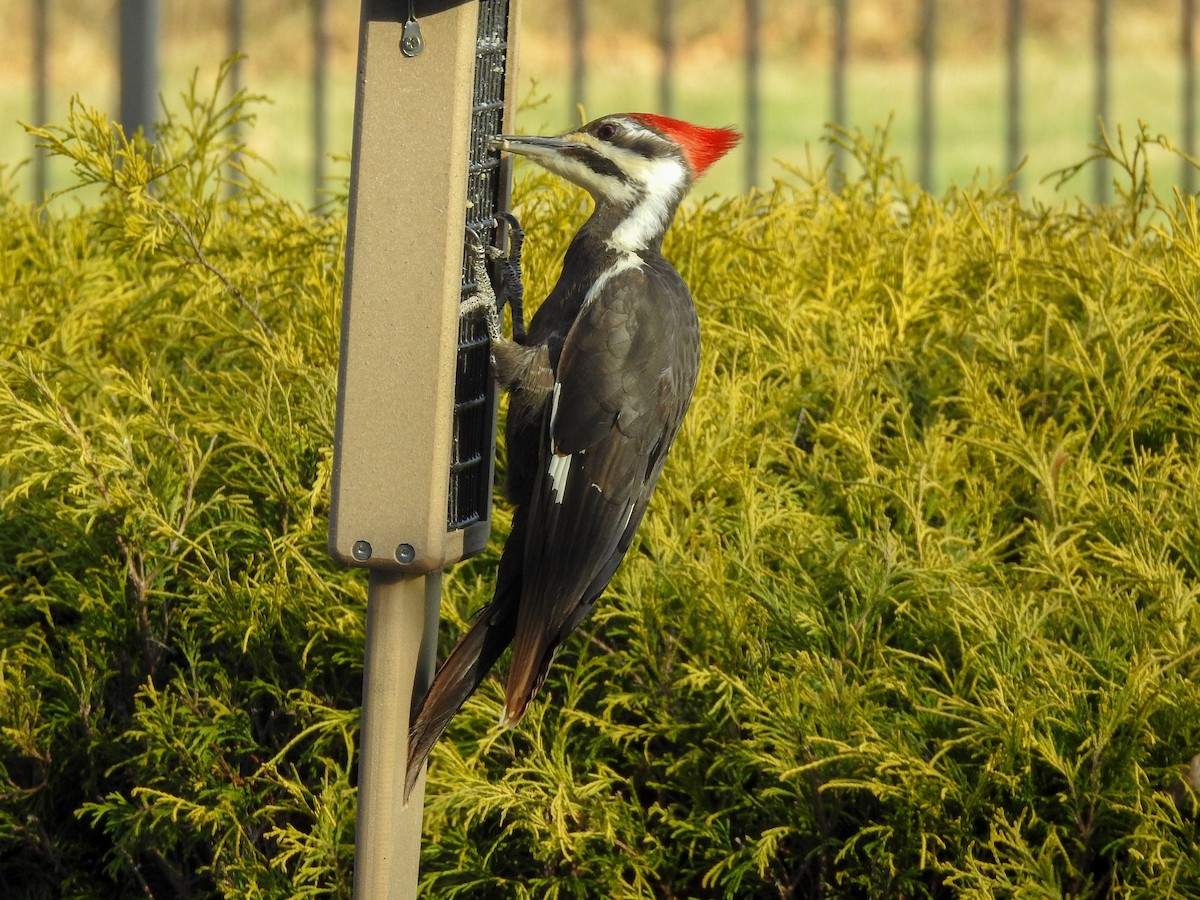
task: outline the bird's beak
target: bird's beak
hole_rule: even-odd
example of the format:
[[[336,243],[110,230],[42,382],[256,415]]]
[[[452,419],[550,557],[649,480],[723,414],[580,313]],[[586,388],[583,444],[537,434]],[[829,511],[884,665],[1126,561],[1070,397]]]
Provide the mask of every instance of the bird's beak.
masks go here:
[[[525,156],[534,160],[541,160],[556,157],[565,150],[577,146],[576,142],[560,137],[531,136],[523,135],[498,135],[489,142],[490,148]]]

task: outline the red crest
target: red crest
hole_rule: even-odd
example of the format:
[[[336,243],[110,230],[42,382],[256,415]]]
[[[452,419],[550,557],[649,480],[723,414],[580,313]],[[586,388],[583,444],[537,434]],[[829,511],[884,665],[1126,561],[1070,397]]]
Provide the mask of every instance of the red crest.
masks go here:
[[[631,118],[667,136],[680,145],[695,177],[699,178],[709,167],[736,146],[743,135],[733,128],[711,128],[652,113],[632,113]]]

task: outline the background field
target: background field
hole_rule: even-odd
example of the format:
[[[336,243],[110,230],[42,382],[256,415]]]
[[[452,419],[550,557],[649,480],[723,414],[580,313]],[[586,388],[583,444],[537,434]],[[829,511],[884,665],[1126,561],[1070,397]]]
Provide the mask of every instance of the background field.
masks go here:
[[[939,7],[935,189],[976,177],[1003,176],[1003,4],[945,0]],[[1024,123],[1028,159],[1022,189],[1044,199],[1054,195],[1040,178],[1085,156],[1094,132],[1091,47],[1092,3],[1026,3]],[[271,182],[289,197],[312,203],[310,3],[263,0],[246,5],[246,84],[271,100],[259,109],[251,146],[276,168]],[[764,5],[762,187],[783,172],[777,162],[797,163],[810,151],[824,157],[823,127],[830,115],[831,12],[829,3],[769,0]],[[856,0],[852,5],[848,124],[865,129],[892,119],[892,147],[911,170],[915,165],[917,0]],[[1177,137],[1180,124],[1179,5],[1169,0],[1113,0],[1111,122],[1131,128],[1142,118],[1155,130]],[[676,114],[708,123],[744,122],[743,19],[739,3],[678,2]],[[618,109],[655,109],[659,102],[656,4],[623,1],[589,5],[588,74],[585,93],[588,116]],[[115,1],[62,0],[52,4],[51,120],[61,120],[73,93],[100,108],[112,107],[115,94]],[[569,96],[567,0],[526,3],[518,83],[529,102],[517,119],[525,130],[561,131],[578,118]],[[169,1],[163,4],[163,92],[176,95],[196,68],[209,78],[227,52],[225,0]],[[2,0],[0,18],[10,42],[0,68],[0,160],[13,162],[30,156],[32,143],[15,122],[31,118],[29,3]],[[327,5],[330,46],[328,120],[329,178],[345,177],[352,115],[357,3],[332,3]],[[704,188],[718,193],[742,189],[745,159],[735,156],[715,167]],[[52,187],[67,183],[62,163],[52,166]],[[1160,188],[1177,176],[1177,166],[1160,169]]]

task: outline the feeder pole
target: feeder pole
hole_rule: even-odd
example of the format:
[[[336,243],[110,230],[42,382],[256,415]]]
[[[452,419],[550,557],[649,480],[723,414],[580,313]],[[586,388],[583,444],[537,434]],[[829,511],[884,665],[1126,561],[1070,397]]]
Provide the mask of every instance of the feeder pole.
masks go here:
[[[420,853],[424,775],[405,798],[410,708],[431,683],[436,646],[442,568],[484,550],[490,533],[496,402],[485,326],[459,314],[461,300],[476,289],[464,265],[468,229],[488,244],[497,244],[495,215],[509,208],[510,163],[489,146],[490,137],[511,130],[517,0],[362,0],[332,479],[329,548],[336,560],[368,571],[353,900],[407,900],[416,896]]]
[[[432,675],[437,635],[441,572],[412,576],[373,569],[369,574],[367,608],[362,719],[360,742],[354,897],[364,900],[413,897],[418,881],[423,806],[424,776],[415,788],[408,804],[404,802],[409,717],[412,697],[427,690]]]

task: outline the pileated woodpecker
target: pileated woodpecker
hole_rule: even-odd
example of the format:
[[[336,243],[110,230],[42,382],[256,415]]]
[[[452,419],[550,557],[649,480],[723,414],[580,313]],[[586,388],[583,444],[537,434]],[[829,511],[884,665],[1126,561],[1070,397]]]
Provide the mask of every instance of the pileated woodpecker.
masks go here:
[[[516,505],[512,529],[501,558],[494,597],[437,672],[433,685],[414,713],[410,735],[407,787],[410,791],[427,756],[446,725],[511,642],[513,651],[501,724],[516,725],[540,687],[558,647],[580,623],[609,582],[632,541],[692,395],[699,366],[699,326],[691,295],[679,274],[661,255],[662,240],[681,200],[706,169],[736,144],[741,136],[730,128],[706,128],[663,116],[637,113],[605,116],[558,137],[499,136],[492,146],[527,157],[590,192],[596,207],[569,246],[557,284],[532,318],[524,342],[504,339],[480,248],[474,260],[480,294],[464,303],[464,314],[482,308],[487,314],[497,381],[511,393],[506,430],[509,499]]]

